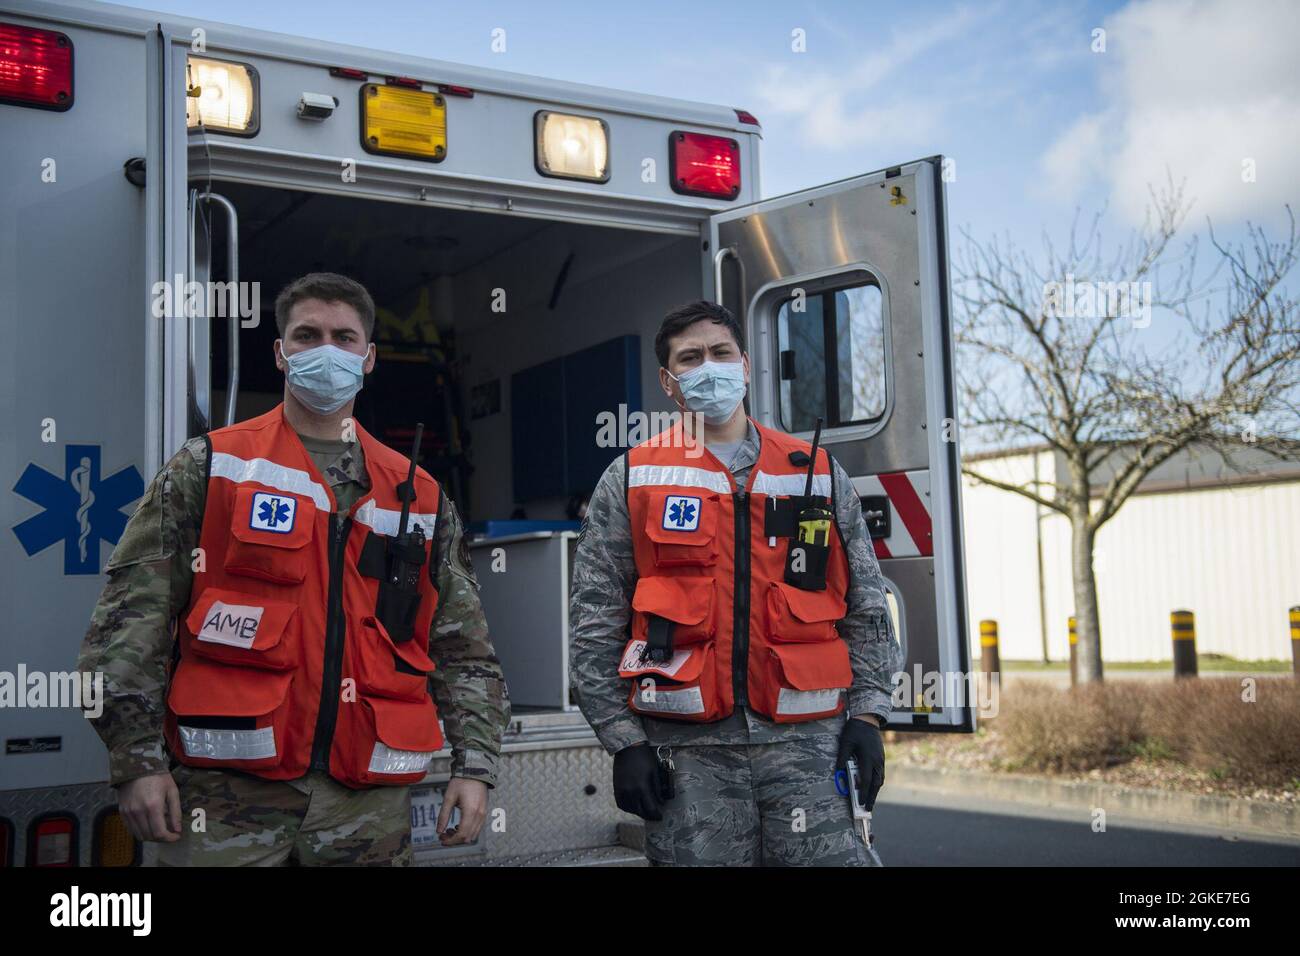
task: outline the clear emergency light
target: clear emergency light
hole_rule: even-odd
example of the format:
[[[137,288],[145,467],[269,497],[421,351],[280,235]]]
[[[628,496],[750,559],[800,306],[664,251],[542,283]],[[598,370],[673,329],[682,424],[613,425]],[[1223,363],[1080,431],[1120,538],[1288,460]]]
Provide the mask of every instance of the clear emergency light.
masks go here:
[[[73,104],[73,45],[64,33],[0,23],[0,102],[57,111],[67,111]]]
[[[76,817],[69,813],[57,812],[43,815],[32,822],[28,832],[27,863],[33,867],[70,867],[78,864],[77,851],[78,827]]]
[[[670,167],[671,185],[674,191],[682,194],[731,199],[737,198],[740,191],[740,158],[738,141],[730,138],[675,130],[670,136]]]
[[[186,115],[188,128],[246,136],[255,135],[258,130],[257,97],[258,88],[257,73],[250,65],[191,56],[187,60],[187,86]]]
[[[437,162],[445,158],[448,144],[447,131],[446,104],[443,95],[394,83],[382,85],[371,83],[361,86],[361,123],[363,148],[372,153],[405,157]]]
[[[540,174],[547,176],[607,183],[610,175],[608,156],[608,126],[603,119],[541,110],[535,116],[535,165]]]

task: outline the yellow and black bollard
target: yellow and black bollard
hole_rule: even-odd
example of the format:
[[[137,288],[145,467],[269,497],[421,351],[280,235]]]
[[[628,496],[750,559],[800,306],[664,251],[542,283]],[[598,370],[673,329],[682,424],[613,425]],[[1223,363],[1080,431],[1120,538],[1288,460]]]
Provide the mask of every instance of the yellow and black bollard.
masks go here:
[[[1069,663],[1070,671],[1070,682],[1072,687],[1077,685],[1077,643],[1076,620],[1075,616],[1069,616],[1068,622]]]
[[[985,674],[991,675],[1000,673],[998,625],[996,620],[988,619],[980,621],[980,634],[982,670]]]
[[[1174,673],[1175,678],[1194,677],[1198,674],[1195,637],[1194,613],[1188,610],[1175,610],[1170,614],[1173,649]]]
[[[1300,605],[1289,608],[1290,637],[1293,656],[1293,673],[1300,675]]]

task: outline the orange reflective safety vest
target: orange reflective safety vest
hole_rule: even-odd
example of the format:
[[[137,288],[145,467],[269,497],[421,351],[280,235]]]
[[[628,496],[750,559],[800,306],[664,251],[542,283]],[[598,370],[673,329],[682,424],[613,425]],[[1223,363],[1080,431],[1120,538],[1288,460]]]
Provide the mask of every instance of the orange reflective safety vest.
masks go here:
[[[417,782],[443,741],[426,675],[435,667],[427,653],[428,635],[438,596],[429,575],[440,490],[435,480],[418,468],[408,527],[422,526],[426,540],[412,637],[395,641],[375,614],[384,543],[397,533],[402,503],[397,486],[406,480],[410,461],[356,427],[372,489],[345,514],[338,513],[329,482],[321,475],[279,407],[260,417],[211,432],[206,506],[200,540],[204,565],[195,573],[190,605],[180,620],[167,701],[165,732],[171,752],[186,766],[235,768],[268,779],[293,779],[315,768],[352,788]]]
[[[687,448],[679,424],[627,452],[627,499],[638,579],[632,602],[631,636],[620,664],[619,676],[632,679],[629,706],[637,713],[673,720],[712,722],[745,704],[767,719],[787,724],[840,714],[852,676],[848,648],[834,625],[845,616],[849,573],[841,532],[830,533],[824,590],[803,590],[784,581],[790,538],[767,534],[778,529],[767,512],[804,494],[810,444],[753,423],[761,436],[760,454],[743,489],[737,487],[729,470],[700,444]],[[828,455],[819,448],[812,492],[834,511],[832,481]],[[657,641],[661,648],[656,660],[646,650]],[[671,635],[669,652],[662,652],[663,634]]]

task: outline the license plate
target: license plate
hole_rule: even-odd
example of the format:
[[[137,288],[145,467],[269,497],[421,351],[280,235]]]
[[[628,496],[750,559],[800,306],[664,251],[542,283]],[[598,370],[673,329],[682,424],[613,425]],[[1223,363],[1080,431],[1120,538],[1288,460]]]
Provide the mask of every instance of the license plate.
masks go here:
[[[429,849],[441,846],[436,827],[445,793],[446,784],[440,785],[424,785],[410,788],[411,833],[413,850]],[[460,821],[459,807],[452,810],[449,826],[458,826]]]

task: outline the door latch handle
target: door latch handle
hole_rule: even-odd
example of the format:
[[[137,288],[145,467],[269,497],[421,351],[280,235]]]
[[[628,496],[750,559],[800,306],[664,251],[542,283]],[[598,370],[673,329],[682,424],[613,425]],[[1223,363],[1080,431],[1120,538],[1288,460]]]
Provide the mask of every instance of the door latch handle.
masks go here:
[[[871,539],[882,539],[890,537],[891,519],[889,496],[881,495],[879,496],[861,496],[861,502],[865,523]]]

